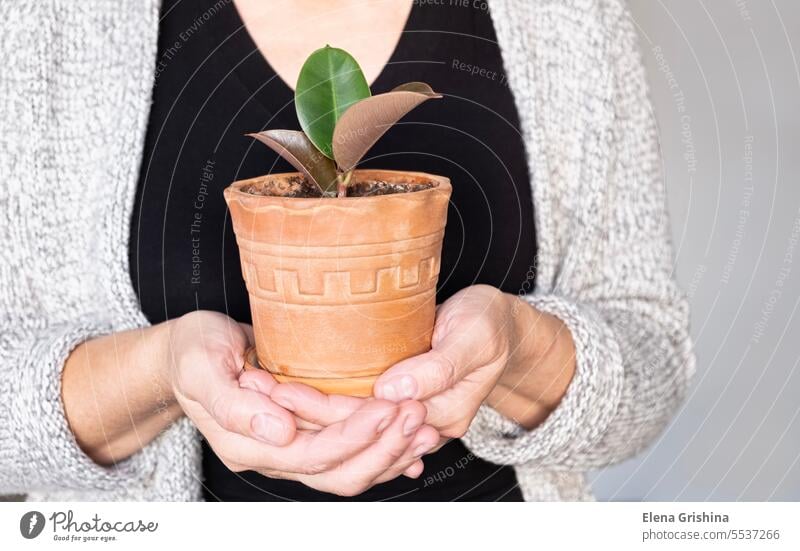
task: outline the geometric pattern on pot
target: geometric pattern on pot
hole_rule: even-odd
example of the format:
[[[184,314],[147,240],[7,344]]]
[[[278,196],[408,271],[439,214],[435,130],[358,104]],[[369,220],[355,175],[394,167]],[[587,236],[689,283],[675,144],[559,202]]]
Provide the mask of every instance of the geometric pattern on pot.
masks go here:
[[[282,251],[280,246],[262,247],[258,252],[240,241],[243,272],[249,293],[262,300],[294,304],[339,305],[398,300],[425,293],[434,289],[439,275],[442,231],[432,235],[389,244],[395,253],[362,255],[363,246],[352,246],[304,248],[302,256],[291,256],[292,251]],[[264,249],[270,249],[270,255]]]

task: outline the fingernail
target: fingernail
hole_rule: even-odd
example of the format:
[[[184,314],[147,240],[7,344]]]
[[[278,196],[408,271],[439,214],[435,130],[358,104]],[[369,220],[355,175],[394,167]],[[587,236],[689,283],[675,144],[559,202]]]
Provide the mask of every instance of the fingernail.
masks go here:
[[[412,399],[416,394],[417,387],[414,378],[409,375],[405,375],[401,377],[399,382],[400,392],[400,399]]]
[[[286,428],[283,422],[276,417],[268,414],[257,414],[252,418],[251,427],[257,437],[269,444],[276,445],[281,445],[285,442]]]
[[[403,427],[403,432],[404,436],[408,437],[415,433],[417,429],[421,426],[422,420],[418,418],[413,414],[409,414],[406,418]]]
[[[420,457],[429,451],[433,448],[433,444],[428,443],[425,443],[421,444],[415,449],[414,454],[415,457]]]
[[[382,389],[384,398],[391,401],[399,401],[407,399],[412,399],[416,395],[417,389],[416,382],[412,376],[408,375],[405,375],[399,378],[392,379],[393,382],[383,385]]]
[[[391,423],[393,419],[391,418],[393,417],[385,417],[378,426],[376,430],[378,433],[382,433]]]
[[[396,389],[393,384],[384,384],[382,388],[382,393],[384,398],[390,401],[398,401],[398,393]]]
[[[293,412],[295,408],[293,403],[287,398],[282,396],[271,397],[273,401],[285,409]]]

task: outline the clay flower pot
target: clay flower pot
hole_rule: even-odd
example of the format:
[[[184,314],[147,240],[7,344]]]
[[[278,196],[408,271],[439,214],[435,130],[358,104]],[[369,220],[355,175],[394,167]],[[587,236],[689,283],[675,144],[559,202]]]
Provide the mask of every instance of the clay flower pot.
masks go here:
[[[429,351],[435,312],[435,293],[440,267],[441,248],[451,187],[447,178],[422,173],[369,170],[356,170],[353,177],[355,182],[376,181],[407,184],[429,183],[434,186],[420,191],[363,197],[326,198],[301,198],[252,194],[241,189],[254,185],[266,185],[278,192],[302,177],[297,173],[271,175],[235,182],[224,191],[240,252],[243,274],[249,295],[257,349],[249,355],[246,367],[267,369],[281,382],[298,381],[315,387],[324,392],[365,396],[371,395],[373,383],[382,372],[399,361]]]

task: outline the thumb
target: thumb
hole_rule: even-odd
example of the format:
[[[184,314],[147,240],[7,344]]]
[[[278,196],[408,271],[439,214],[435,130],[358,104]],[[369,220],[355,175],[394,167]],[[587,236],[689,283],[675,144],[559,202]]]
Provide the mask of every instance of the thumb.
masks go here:
[[[433,349],[426,353],[403,360],[386,371],[377,380],[374,387],[375,397],[397,402],[408,399],[425,400],[450,388],[463,378],[471,369],[471,361],[474,355],[468,342],[452,333],[438,341]]]
[[[296,428],[293,415],[274,402],[266,395],[260,392],[258,386],[250,384],[241,385],[236,377],[227,368],[208,369],[196,400],[203,406],[206,411],[224,430],[260,440],[271,445],[278,446],[286,445],[294,439]]]
[[[244,332],[247,338],[248,344],[251,345],[255,344],[254,330],[252,325],[250,324],[240,322],[239,325]]]

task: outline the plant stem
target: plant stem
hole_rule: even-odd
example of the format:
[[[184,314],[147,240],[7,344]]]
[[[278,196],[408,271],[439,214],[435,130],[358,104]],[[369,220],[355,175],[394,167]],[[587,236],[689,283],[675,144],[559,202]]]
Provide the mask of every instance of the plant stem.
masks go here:
[[[352,170],[351,170],[337,176],[337,197],[342,198],[347,196],[347,191],[352,175]]]

